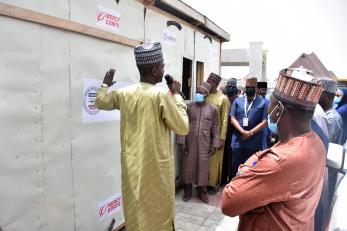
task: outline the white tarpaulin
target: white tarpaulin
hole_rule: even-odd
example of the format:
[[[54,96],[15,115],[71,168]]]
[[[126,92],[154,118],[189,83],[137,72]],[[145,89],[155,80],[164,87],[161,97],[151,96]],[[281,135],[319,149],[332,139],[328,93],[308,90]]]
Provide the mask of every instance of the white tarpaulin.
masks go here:
[[[99,5],[97,6],[96,15],[96,25],[101,28],[115,32],[118,32],[120,29],[120,22],[121,20],[120,13],[116,11],[106,7]]]
[[[115,78],[117,82],[110,90],[120,88],[139,81],[139,75],[134,58],[133,47],[57,28],[0,15],[0,84],[1,126],[0,139],[1,150],[0,161],[0,226],[6,231],[29,230],[67,230],[107,230],[114,218],[116,227],[124,222],[121,188],[120,143],[120,120],[118,111],[105,112],[98,111],[92,104],[97,89],[100,85],[106,71],[112,68],[116,69]],[[193,28],[182,24],[182,31],[173,26],[167,26],[167,21],[172,19],[152,10],[148,9],[145,17],[144,5],[135,0],[123,1],[100,1],[64,0],[60,1],[44,0],[35,1],[9,0],[0,0],[1,2],[43,13],[66,20],[61,24],[80,23],[84,26],[111,32],[112,37],[117,34],[129,39],[160,41],[163,45],[166,72],[178,79],[182,76],[183,57],[192,60],[193,69],[197,60],[205,63],[206,72],[218,70],[219,44],[213,40],[212,44]],[[97,23],[97,12],[105,12],[105,17]],[[35,12],[31,12],[23,16],[33,16]],[[164,80],[159,86],[167,87]],[[43,16],[45,20],[55,20]],[[113,29],[108,26],[118,27]]]

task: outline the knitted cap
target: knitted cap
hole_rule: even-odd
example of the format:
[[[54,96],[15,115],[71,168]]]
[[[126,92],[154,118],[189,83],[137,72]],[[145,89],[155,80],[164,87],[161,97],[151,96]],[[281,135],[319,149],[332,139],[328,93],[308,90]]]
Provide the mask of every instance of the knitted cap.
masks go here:
[[[143,65],[154,64],[159,63],[163,61],[163,57],[161,44],[158,42],[152,43],[148,42],[135,48],[134,51],[136,63],[138,65]]]

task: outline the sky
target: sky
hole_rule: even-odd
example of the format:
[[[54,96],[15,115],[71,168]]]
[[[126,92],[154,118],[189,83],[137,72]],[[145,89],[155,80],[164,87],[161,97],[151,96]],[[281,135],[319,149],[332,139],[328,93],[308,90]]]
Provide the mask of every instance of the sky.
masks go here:
[[[303,53],[309,53],[314,52],[320,59],[327,69],[332,71],[339,77],[347,77],[347,0],[243,0],[182,0],[186,3],[201,13],[205,15],[223,29],[230,34],[230,42],[223,44],[223,48],[249,48],[249,42],[263,42],[263,49],[268,50],[267,61],[267,79],[272,80],[276,78],[280,70],[290,65]],[[248,74],[248,67],[222,67],[222,77],[227,78],[232,77],[241,78]]]

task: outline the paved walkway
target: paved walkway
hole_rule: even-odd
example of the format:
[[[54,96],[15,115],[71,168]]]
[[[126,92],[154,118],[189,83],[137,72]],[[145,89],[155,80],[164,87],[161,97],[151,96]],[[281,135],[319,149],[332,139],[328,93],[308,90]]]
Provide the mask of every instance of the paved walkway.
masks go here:
[[[208,204],[201,202],[197,195],[196,189],[194,189],[193,195],[192,199],[188,202],[183,202],[182,199],[183,193],[183,189],[178,188],[176,192],[176,204],[175,225],[176,231],[227,231],[236,230],[238,222],[238,217],[233,218],[229,217],[223,215],[220,209],[220,203],[222,188],[215,196],[209,196],[210,203]]]

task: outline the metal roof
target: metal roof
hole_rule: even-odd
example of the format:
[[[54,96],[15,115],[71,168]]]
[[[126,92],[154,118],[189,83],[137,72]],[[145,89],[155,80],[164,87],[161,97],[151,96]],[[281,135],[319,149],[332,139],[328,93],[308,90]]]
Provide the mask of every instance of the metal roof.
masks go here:
[[[309,54],[303,53],[298,57],[290,67],[298,67],[302,66],[313,71],[316,74],[320,76],[324,76],[332,78],[333,77],[335,77],[335,75],[332,71],[328,71],[328,70],[323,64],[314,52],[313,52]]]
[[[200,13],[187,4],[180,0],[154,0],[153,5],[185,21],[194,26],[218,39],[222,42],[226,42],[230,41],[230,35],[225,31],[204,15]]]

